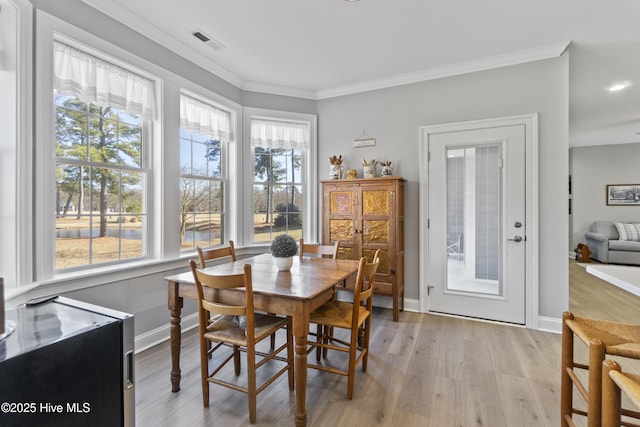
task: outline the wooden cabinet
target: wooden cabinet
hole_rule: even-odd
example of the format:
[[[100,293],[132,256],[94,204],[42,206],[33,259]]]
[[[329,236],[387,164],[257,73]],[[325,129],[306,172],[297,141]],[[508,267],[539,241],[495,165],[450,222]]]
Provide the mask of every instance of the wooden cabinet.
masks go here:
[[[321,181],[323,189],[323,227],[322,236],[323,244],[333,244],[336,240],[340,241],[339,258],[348,259],[358,259],[363,256],[371,261],[376,250],[381,249],[380,263],[376,276],[374,291],[375,295],[391,296],[393,300],[393,321],[399,321],[399,311],[404,309],[404,183],[407,181],[400,177]]]

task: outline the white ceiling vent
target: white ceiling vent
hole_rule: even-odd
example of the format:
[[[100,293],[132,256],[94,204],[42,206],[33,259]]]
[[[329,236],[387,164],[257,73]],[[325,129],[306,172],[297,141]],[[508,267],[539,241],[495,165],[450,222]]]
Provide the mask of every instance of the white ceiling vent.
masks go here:
[[[220,43],[206,34],[206,33],[199,29],[196,29],[190,32],[196,38],[208,46],[215,50],[221,50],[226,47]]]

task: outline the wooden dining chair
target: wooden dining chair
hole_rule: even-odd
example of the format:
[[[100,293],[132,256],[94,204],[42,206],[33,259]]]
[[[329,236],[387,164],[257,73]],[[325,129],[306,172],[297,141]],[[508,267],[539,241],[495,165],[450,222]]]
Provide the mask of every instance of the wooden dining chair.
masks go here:
[[[229,240],[229,245],[225,247],[221,247],[204,250],[199,246],[197,246],[197,251],[201,269],[202,268],[206,268],[206,261],[228,257],[230,257],[230,261],[236,261],[236,256],[235,251],[234,244],[233,240]]]
[[[363,372],[366,372],[367,367],[371,320],[374,280],[379,263],[378,250],[373,261],[369,264],[365,257],[361,257],[353,292],[353,300],[349,302],[336,300],[329,301],[310,314],[310,322],[317,324],[320,328],[315,341],[309,341],[308,353],[316,348],[316,364],[308,363],[308,367],[348,377],[347,398],[352,399],[355,380],[355,371],[357,366],[361,361]],[[333,350],[348,353],[349,357],[348,368],[344,370],[319,364],[320,349]],[[335,329],[344,329],[349,330],[349,339],[336,337]],[[363,337],[359,340],[359,332],[362,327]],[[324,357],[328,357],[325,352]]]
[[[611,355],[634,359],[640,359],[640,325],[635,325],[609,321],[578,317],[567,311],[563,314],[562,335],[561,412],[561,426],[574,426],[572,418],[574,414],[587,417],[587,427],[600,427],[602,416],[602,365],[606,355]],[[574,336],[579,337],[580,341],[588,347],[589,359],[587,364],[574,361]],[[574,407],[573,396],[574,386],[586,403],[587,411]],[[584,385],[576,373],[575,369],[588,370],[588,382]]]
[[[301,259],[304,256],[310,256],[323,257],[328,258],[337,259],[338,252],[339,246],[339,239],[332,245],[308,244],[301,238],[299,242],[299,255]]]
[[[243,273],[230,275],[209,275],[198,269],[195,261],[191,260],[190,264],[196,286],[198,307],[202,390],[204,407],[209,407],[209,383],[213,383],[246,393],[248,397],[249,415],[250,423],[256,423],[256,401],[257,395],[284,373],[288,372],[289,389],[294,390],[294,353],[290,318],[254,313],[251,266],[245,264]],[[241,369],[240,355],[241,351],[246,353],[246,387],[239,383],[226,381],[216,376],[229,361],[234,360],[234,374],[239,377]],[[244,288],[244,304],[232,305],[219,301],[216,292],[205,292],[205,288],[218,289]],[[281,329],[286,329],[286,342],[273,351],[267,353],[256,350],[257,344]],[[256,370],[273,360],[277,363],[285,362],[285,366],[279,369],[272,367],[265,370],[271,375],[257,386]],[[222,355],[222,359],[210,357],[219,350],[223,353],[226,348],[226,354]],[[207,313],[217,314],[209,322]],[[214,367],[209,369],[209,359],[213,360]],[[279,356],[285,350],[286,357]],[[209,349],[208,342],[213,343]]]
[[[633,424],[626,418],[623,420],[622,416],[638,419],[640,419],[640,386],[640,375],[631,374],[626,372],[622,372],[621,367],[615,360],[608,359],[603,362],[602,391],[602,427],[618,427],[622,425],[631,426],[638,426],[639,424]],[[622,409],[622,397],[624,395],[636,410],[626,409]]]

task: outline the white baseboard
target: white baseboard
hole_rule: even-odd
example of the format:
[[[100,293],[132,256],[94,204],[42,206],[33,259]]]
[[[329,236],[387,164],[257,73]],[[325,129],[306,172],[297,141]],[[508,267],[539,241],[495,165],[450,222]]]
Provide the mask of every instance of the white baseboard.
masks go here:
[[[542,316],[538,316],[538,326],[537,330],[545,332],[548,332],[560,334],[562,331],[562,319],[558,318],[554,318]]]

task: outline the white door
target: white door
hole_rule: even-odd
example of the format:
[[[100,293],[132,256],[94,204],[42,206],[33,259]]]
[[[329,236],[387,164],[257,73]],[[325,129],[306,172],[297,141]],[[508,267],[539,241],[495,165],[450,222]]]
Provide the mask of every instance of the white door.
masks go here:
[[[526,275],[525,275],[527,223],[525,204],[526,196],[526,128],[524,124],[508,125],[428,134],[426,144],[428,148],[428,226],[427,261],[428,311],[521,324],[525,324]]]

